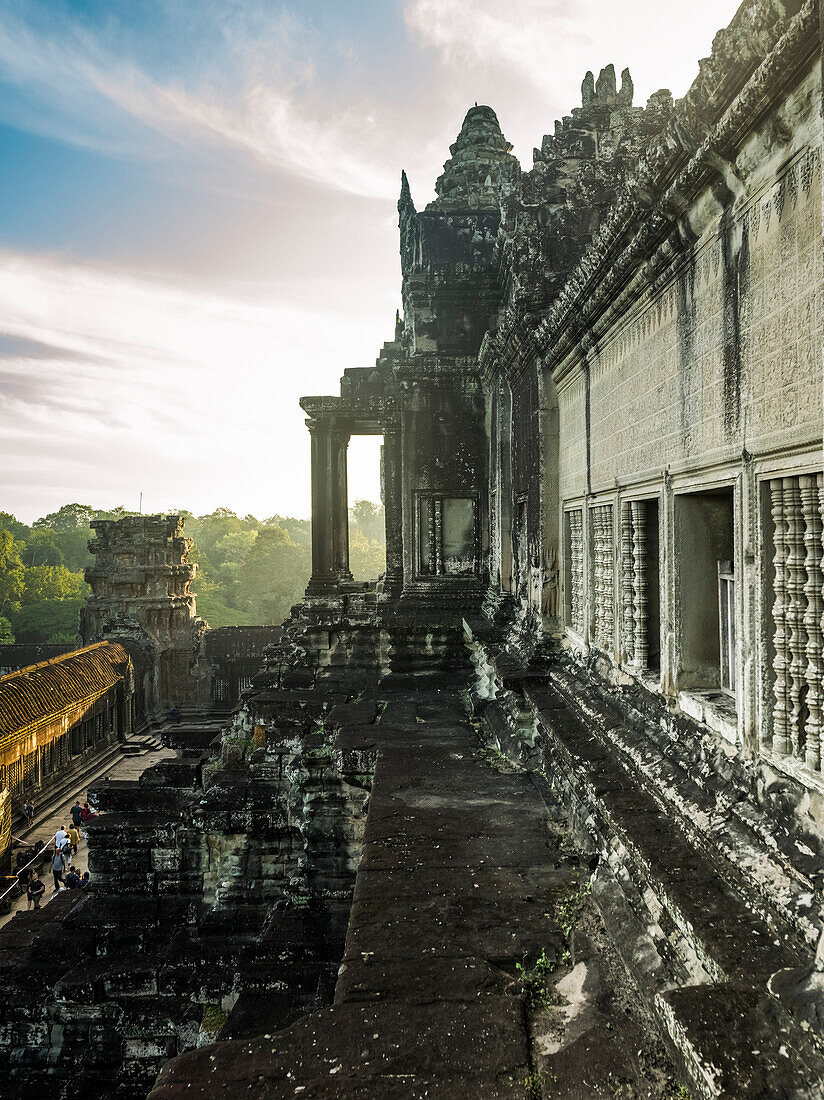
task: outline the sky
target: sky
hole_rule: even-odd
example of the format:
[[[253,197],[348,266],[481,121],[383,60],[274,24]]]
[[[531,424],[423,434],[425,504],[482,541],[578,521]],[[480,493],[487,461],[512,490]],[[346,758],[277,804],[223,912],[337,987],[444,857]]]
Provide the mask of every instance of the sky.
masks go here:
[[[0,507],[28,523],[68,502],[136,509],[142,492],[143,511],[234,509],[239,515],[309,515],[309,440],[298,401],[301,395],[336,393],[343,369],[371,365],[393,330],[400,289],[396,206],[401,169],[406,169],[418,209],[427,203],[466,111],[474,102],[491,104],[524,167],[554,122],[579,104],[582,75],[610,63],[631,69],[637,105],[660,87],[682,97],[738,3],[717,0],[431,0],[0,0]],[[379,498],[377,440],[356,440],[350,451],[350,499]]]

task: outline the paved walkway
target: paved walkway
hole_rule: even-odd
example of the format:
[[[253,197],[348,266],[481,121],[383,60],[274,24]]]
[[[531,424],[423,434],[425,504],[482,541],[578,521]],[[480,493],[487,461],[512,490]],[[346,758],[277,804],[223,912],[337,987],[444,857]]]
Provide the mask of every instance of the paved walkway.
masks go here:
[[[524,1000],[515,969],[525,956],[557,959],[564,947],[552,912],[578,886],[578,869],[559,855],[548,829],[546,805],[526,774],[502,774],[487,763],[456,694],[415,693],[414,698],[391,699],[377,726],[342,726],[337,746],[345,752],[377,745],[378,755],[361,864],[358,872],[344,958],[333,1004],[275,1035],[228,1042],[189,1053],[166,1064],[151,1100],[219,1100],[231,1094],[258,1100],[292,1097],[493,1097],[522,1099],[532,1070]]]
[[[89,786],[93,786],[104,778],[123,780],[137,780],[146,768],[164,759],[175,758],[174,750],[165,749],[139,756],[123,756],[113,761],[110,768],[102,775],[93,776],[81,789],[68,796],[56,806],[48,808],[45,814],[36,814],[33,826],[29,829],[17,829],[13,831],[15,836],[30,843],[40,840],[49,843],[61,825],[70,826],[70,810],[78,798],[81,804],[87,800]],[[10,913],[0,915],[0,929],[9,922],[16,913],[27,909],[27,900],[25,896],[14,899]],[[86,842],[82,839],[77,853],[71,862],[82,872],[87,870],[87,857]],[[44,905],[52,898],[53,881],[49,864],[39,872],[47,888],[44,897]]]

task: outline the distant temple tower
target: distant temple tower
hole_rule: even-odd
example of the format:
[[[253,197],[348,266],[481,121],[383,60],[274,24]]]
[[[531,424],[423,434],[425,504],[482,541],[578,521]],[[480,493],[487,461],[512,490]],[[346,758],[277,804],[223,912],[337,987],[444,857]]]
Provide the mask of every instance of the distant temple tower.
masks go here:
[[[97,562],[86,570],[85,577],[93,592],[81,614],[81,633],[84,646],[101,639],[118,639],[139,647],[145,658],[147,670],[144,686],[147,708],[200,703],[200,681],[194,675],[200,639],[208,624],[197,617],[195,595],[188,590],[198,567],[187,559],[193,541],[183,535],[183,518],[179,515],[129,516],[116,521],[98,520],[90,524],[97,534],[88,545]]]

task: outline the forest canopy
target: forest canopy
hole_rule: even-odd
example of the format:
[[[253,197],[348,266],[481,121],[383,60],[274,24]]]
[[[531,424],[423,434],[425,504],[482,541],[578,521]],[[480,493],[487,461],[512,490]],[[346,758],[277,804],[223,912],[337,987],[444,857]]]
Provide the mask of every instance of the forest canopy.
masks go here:
[[[190,558],[199,565],[192,588],[197,597],[197,613],[213,626],[280,624],[303,594],[311,572],[311,521],[276,515],[262,521],[250,515],[241,518],[228,508],[219,508],[209,515],[196,516],[184,510],[186,535],[194,539]],[[16,642],[75,642],[79,611],[90,590],[84,579],[84,567],[93,563],[87,544],[93,533],[88,526],[93,519],[117,519],[134,513],[121,508],[106,511],[71,503],[27,526],[8,512],[0,512],[0,644]],[[356,579],[372,580],[384,571],[385,563],[383,506],[361,499],[350,508],[350,567]]]

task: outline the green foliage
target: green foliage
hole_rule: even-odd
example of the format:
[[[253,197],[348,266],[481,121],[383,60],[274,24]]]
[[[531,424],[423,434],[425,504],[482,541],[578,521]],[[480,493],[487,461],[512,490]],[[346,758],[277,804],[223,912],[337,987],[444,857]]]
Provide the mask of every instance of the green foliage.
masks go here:
[[[555,968],[555,962],[546,953],[545,948],[539,957],[530,965],[525,954],[522,962],[515,964],[520,987],[529,1008],[533,1010],[541,1008],[550,1002],[551,995],[552,975]]]
[[[198,590],[197,595],[197,610],[199,615],[206,620],[212,629],[230,626],[257,625],[251,622],[247,614],[229,606],[221,601],[213,592],[202,594]]]
[[[591,886],[588,881],[585,885],[579,885],[558,904],[555,914],[556,921],[564,937],[568,940],[572,930],[579,918],[591,891]]]
[[[21,552],[21,557],[24,565],[29,567],[44,566],[58,566],[65,565],[65,557],[59,541],[61,536],[49,529],[37,529],[31,531]]]
[[[349,510],[350,522],[367,540],[383,544],[385,539],[385,517],[383,504],[377,505],[367,500],[357,500]]]
[[[535,1098],[539,1100],[543,1097],[543,1079],[540,1074],[533,1072],[526,1077],[518,1081],[519,1086],[525,1090],[525,1096],[529,1098]]]
[[[25,572],[20,552],[21,544],[16,541],[10,531],[0,530],[0,614],[9,615],[19,608],[22,595],[25,589]]]
[[[220,1005],[208,1003],[203,1006],[203,1013],[201,1021],[201,1029],[212,1036],[216,1036],[224,1026],[228,1018],[228,1013]]]
[[[0,617],[0,645],[4,645],[13,644],[16,640],[13,632],[12,625],[9,619],[5,617]]]
[[[30,528],[18,520],[10,513],[0,511],[0,530],[9,531],[16,540],[25,540],[28,536],[30,532]]]
[[[72,600],[85,595],[87,590],[82,574],[70,571],[63,565],[52,566],[40,565],[25,569],[25,583],[20,603],[24,605],[37,604],[49,601]]]
[[[18,642],[35,642],[70,643],[75,641],[78,631],[78,622],[80,611],[85,601],[83,597],[75,598],[45,600],[41,603],[34,603],[23,606],[12,617],[13,631]]]

